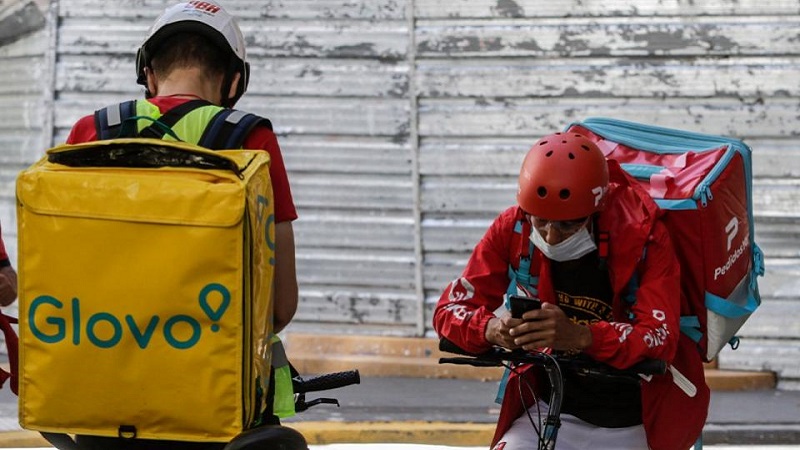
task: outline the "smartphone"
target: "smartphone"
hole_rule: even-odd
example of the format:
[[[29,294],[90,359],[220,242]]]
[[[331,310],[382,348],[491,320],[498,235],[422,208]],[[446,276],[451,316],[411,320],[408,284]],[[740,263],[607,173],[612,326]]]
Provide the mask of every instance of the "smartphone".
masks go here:
[[[535,298],[515,295],[508,296],[511,314],[513,318],[522,318],[522,316],[525,312],[537,309],[541,309],[541,301]]]

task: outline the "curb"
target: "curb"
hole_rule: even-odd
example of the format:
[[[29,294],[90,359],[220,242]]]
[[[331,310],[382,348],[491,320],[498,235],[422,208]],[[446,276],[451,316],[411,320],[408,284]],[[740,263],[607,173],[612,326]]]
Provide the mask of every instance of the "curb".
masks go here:
[[[495,424],[485,424],[432,422],[412,421],[414,422],[353,422],[349,423],[337,422],[301,422],[285,423],[284,425],[299,431],[306,439],[309,445],[322,445],[340,443],[399,443],[460,446],[486,446],[493,436]],[[38,432],[24,430],[18,431],[0,432],[0,448],[39,448],[52,446]]]
[[[322,445],[344,443],[360,444],[377,443],[395,443],[481,447],[487,446],[493,436],[495,424],[408,421],[404,422],[298,422],[284,424],[302,433],[310,445]],[[783,445],[800,441],[800,425],[795,424],[729,425],[708,424],[704,427],[703,436],[704,444],[711,445],[725,444],[748,445]],[[37,432],[23,430],[0,432],[0,448],[50,448],[50,444]]]
[[[38,432],[23,430],[18,431],[12,431],[0,432],[0,448],[32,448],[51,447],[51,444],[44,439]]]
[[[761,424],[757,425],[743,424],[706,424],[703,431],[703,443],[711,445],[725,444],[732,445],[782,445],[797,444],[800,440],[800,424]]]
[[[495,424],[427,422],[374,422],[352,423],[320,422],[299,422],[286,424],[303,434],[310,445],[320,445],[338,443],[398,443],[459,446],[488,446],[494,432]]]

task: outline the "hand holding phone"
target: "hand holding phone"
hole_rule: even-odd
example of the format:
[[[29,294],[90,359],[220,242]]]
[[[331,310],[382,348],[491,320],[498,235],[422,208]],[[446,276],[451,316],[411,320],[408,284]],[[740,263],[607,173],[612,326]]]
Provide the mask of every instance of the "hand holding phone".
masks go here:
[[[512,317],[515,318],[520,319],[525,312],[537,309],[541,309],[541,301],[535,298],[515,295],[510,295],[508,300]]]

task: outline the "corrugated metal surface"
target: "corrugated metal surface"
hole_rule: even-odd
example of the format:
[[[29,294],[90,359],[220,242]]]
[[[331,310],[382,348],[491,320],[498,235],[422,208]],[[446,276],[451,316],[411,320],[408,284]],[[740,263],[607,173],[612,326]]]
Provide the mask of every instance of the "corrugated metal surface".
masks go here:
[[[719,360],[723,367],[768,367],[781,373],[784,386],[798,385],[800,367],[787,350],[800,344],[800,328],[783,317],[800,302],[796,281],[800,258],[798,227],[800,223],[800,155],[797,119],[800,108],[800,47],[800,2],[711,1],[707,2],[583,1],[451,1],[417,0],[415,37],[416,47],[415,84],[419,97],[420,170],[426,318],[444,285],[462,269],[472,247],[496,213],[513,203],[515,179],[523,153],[538,137],[590,116],[608,116],[743,138],[756,149],[754,192],[758,240],[767,252],[768,275],[761,284],[764,303],[757,317],[743,329],[744,341],[737,352],[724,351]],[[772,353],[787,356],[770,359]]]
[[[26,36],[8,45],[0,46],[0,116],[0,221],[3,231],[3,238],[10,256],[16,258],[16,224],[14,208],[14,186],[17,173],[34,158],[41,154],[41,149],[44,144],[42,137],[48,113],[45,104],[44,92],[47,75],[45,56],[47,45],[46,33],[40,31]]]
[[[800,136],[796,125],[800,110],[800,0],[624,1],[440,0],[227,0],[225,5],[242,19],[253,73],[250,89],[239,106],[271,118],[279,135],[300,217],[295,225],[302,304],[294,327],[299,329],[408,335],[430,332],[429,313],[442,288],[461,271],[470,251],[495,215],[514,201],[515,178],[523,153],[539,136],[589,116],[609,116],[744,138],[755,149],[754,188],[758,241],[766,252],[769,271],[761,286],[765,304],[744,330],[745,340],[737,352],[723,352],[720,364],[731,367],[766,367],[780,371],[785,386],[800,386],[800,365],[788,356],[770,360],[768,354],[785,355],[800,342],[800,328],[787,319],[800,300],[797,277],[800,272]],[[134,80],[133,54],[151,22],[170,1],[142,0],[124,5],[102,0],[59,0],[58,38],[50,44],[44,34],[0,49],[0,151],[3,225],[13,221],[13,177],[20,167],[41,155],[40,136],[52,133],[54,141],[62,141],[75,119],[106,104],[142,95]],[[46,62],[48,45],[58,50],[54,72]],[[53,113],[53,129],[43,130],[39,117]],[[54,75],[53,94],[43,85]],[[55,113],[45,105],[55,98]]]
[[[416,0],[415,4],[418,18],[481,18],[485,19],[509,17],[589,17],[684,16],[725,15],[732,14],[744,16],[769,15],[790,15],[800,13],[800,5],[794,0],[721,0],[699,1],[671,0],[648,1],[644,0],[633,1],[627,0],[563,0],[556,2],[545,0],[449,0],[445,6],[440,0]]]

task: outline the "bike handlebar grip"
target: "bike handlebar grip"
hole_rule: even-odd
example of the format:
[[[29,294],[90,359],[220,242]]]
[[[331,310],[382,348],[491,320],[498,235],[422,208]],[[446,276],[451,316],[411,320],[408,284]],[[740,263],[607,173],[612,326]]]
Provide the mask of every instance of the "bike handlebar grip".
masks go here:
[[[446,338],[440,338],[439,345],[439,350],[445,352],[467,356],[477,356],[477,355],[466,351],[458,346],[454,343]]]
[[[325,374],[306,379],[298,380],[293,380],[293,387],[296,394],[319,391],[330,390],[343,387],[354,384],[360,384],[360,375],[358,370],[347,371]]]
[[[474,358],[454,357],[450,358],[439,358],[439,363],[442,364],[469,365],[476,367],[497,367],[502,365],[501,362],[493,361],[486,361]]]
[[[625,370],[636,374],[649,375],[661,375],[666,373],[667,369],[667,364],[665,361],[656,359],[647,359],[636,364]]]

